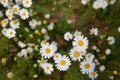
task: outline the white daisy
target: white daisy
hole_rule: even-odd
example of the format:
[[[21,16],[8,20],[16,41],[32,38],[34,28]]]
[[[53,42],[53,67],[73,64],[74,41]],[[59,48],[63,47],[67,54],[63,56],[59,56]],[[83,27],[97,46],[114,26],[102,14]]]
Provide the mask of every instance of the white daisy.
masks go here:
[[[101,8],[101,2],[97,0],[95,2],[94,0],[93,7],[95,9],[97,9]]]
[[[9,1],[7,0],[0,0],[0,3],[5,7],[7,7]]]
[[[32,0],[23,0],[22,2],[23,6],[27,8],[31,7],[32,3]]]
[[[14,5],[12,9],[12,11],[15,13],[13,14],[18,14],[20,9],[19,5]]]
[[[8,30],[7,28],[7,33],[6,34],[9,39],[15,37],[16,35],[16,31],[14,29],[10,28]]]
[[[92,53],[88,53],[87,55],[86,53],[85,59],[88,60],[92,60],[93,62],[94,56]]]
[[[114,36],[108,36],[107,40],[109,45],[113,45],[115,42],[115,40]]]
[[[100,71],[104,71],[106,69],[104,65],[100,65],[102,66],[99,66]]]
[[[79,37],[75,37],[73,43],[72,42],[73,46],[78,47],[81,49],[82,49],[86,50],[88,47],[88,41],[87,37],[81,36],[77,36]]]
[[[8,26],[7,25],[8,23],[8,19],[6,18],[4,19],[0,22],[0,23],[2,27]]]
[[[16,29],[18,29],[20,24],[18,20],[16,19],[11,21],[10,20],[10,24],[11,28]]]
[[[49,75],[50,74],[54,71],[53,65],[49,63],[45,63],[43,66],[44,72]]]
[[[30,21],[29,20],[29,24],[31,28],[31,29],[35,29],[37,25],[37,20],[33,19]]]
[[[86,53],[86,51],[84,50],[79,49],[78,47],[75,47],[69,51],[71,52],[69,53],[72,60],[74,61],[78,60],[79,62],[82,58],[83,60],[83,55],[87,54]]]
[[[43,48],[40,48],[40,52],[41,54],[44,58],[48,58],[48,59],[52,57],[55,53],[57,49],[56,46],[52,45],[53,44],[46,43],[46,45],[40,46]]]
[[[89,78],[93,79],[92,80],[96,79],[98,75],[97,72],[94,71],[89,73]]]
[[[95,67],[95,63],[94,63],[90,60],[84,60],[84,61],[80,63],[80,67],[81,71],[83,74],[87,74],[94,71]]]
[[[49,29],[47,30],[51,30],[49,31],[53,30],[54,26],[54,23],[50,23],[47,28]]]
[[[88,4],[90,0],[81,0],[81,3],[84,5]]]
[[[67,58],[65,54],[64,56],[63,56],[57,59],[59,60],[56,61],[56,65],[54,66],[56,66],[58,70],[63,71],[64,71],[68,70],[70,65],[71,65],[71,62],[69,58],[68,57]]]
[[[46,41],[50,40],[50,36],[49,35],[45,35],[44,37],[44,41],[45,39]]]
[[[64,39],[67,41],[71,40],[73,37],[71,33],[70,32],[66,32],[64,35]]]
[[[2,30],[3,35],[7,37],[7,30],[8,29],[4,28]]]
[[[110,0],[110,3],[111,5],[115,3],[117,1],[115,0]]]
[[[51,18],[50,17],[50,14],[48,13],[47,13],[43,16],[47,19]]]
[[[42,46],[47,44],[47,42],[48,41],[44,40],[42,41],[41,41],[40,45]]]
[[[29,13],[27,9],[21,9],[19,12],[20,17],[24,20],[29,18]]]
[[[108,5],[108,2],[106,0],[102,0],[101,3],[101,8],[105,9]]]
[[[20,48],[25,48],[26,46],[26,44],[21,41],[20,42],[19,40],[18,45]]]
[[[55,62],[56,63],[60,57],[61,57],[63,56],[59,53],[56,53],[53,57],[53,58]]]
[[[22,0],[15,0],[16,4],[22,4]]]
[[[32,53],[33,52],[33,48],[31,47],[27,47],[27,51],[28,53]]]
[[[79,31],[75,31],[74,33],[74,37],[82,36],[80,35],[83,34]]]
[[[44,64],[47,63],[47,60],[43,59],[42,57],[41,60],[37,60],[37,61],[40,65],[39,66],[43,68]]]
[[[3,17],[3,14],[1,10],[0,13],[0,18]]]
[[[97,28],[93,28],[91,29],[90,30],[90,34],[92,34],[96,36],[98,35],[98,31],[99,32]]]
[[[8,18],[10,21],[13,17],[13,13],[12,9],[7,9],[5,13],[5,14]]]

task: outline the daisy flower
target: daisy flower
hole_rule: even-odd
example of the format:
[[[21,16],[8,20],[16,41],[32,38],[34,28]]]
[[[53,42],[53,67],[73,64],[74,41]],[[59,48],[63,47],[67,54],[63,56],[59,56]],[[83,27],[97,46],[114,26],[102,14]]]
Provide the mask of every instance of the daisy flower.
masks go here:
[[[2,34],[7,37],[7,29],[5,28],[2,29]]]
[[[110,0],[110,3],[111,5],[115,3],[117,1],[115,0]]]
[[[81,3],[84,5],[88,4],[90,0],[81,0]]]
[[[81,71],[83,74],[87,74],[94,71],[95,67],[95,63],[94,63],[90,60],[84,60],[84,61],[80,63],[80,67]]]
[[[32,3],[32,0],[23,0],[22,2],[23,6],[27,8],[31,7]]]
[[[113,45],[115,42],[115,38],[112,36],[108,36],[107,40],[109,45]]]
[[[66,32],[64,35],[64,39],[67,41],[68,41],[73,38],[72,34],[70,32]]]
[[[50,17],[50,14],[48,13],[47,13],[43,16],[47,19],[51,18]]]
[[[54,23],[50,23],[47,28],[49,29],[47,30],[51,30],[49,31],[53,30],[54,26]]]
[[[29,13],[27,9],[21,9],[19,12],[20,17],[24,20],[29,18]]]
[[[42,41],[41,41],[40,45],[42,46],[47,44],[47,42],[48,41],[44,40]]]
[[[3,14],[1,10],[0,13],[0,17],[3,17]]]
[[[25,48],[26,46],[26,44],[21,41],[20,42],[19,40],[18,45],[20,48]]]
[[[87,55],[86,53],[85,59],[88,60],[92,60],[93,62],[94,56],[92,53],[88,53]]]
[[[10,20],[10,24],[11,28],[16,29],[18,29],[20,24],[18,20],[16,19],[11,21]]]
[[[7,7],[9,1],[7,0],[0,0],[0,3],[5,7]]]
[[[76,47],[72,49],[71,48],[69,55],[70,53],[70,58],[74,61],[78,60],[79,62],[81,58],[82,59],[83,59],[83,55],[85,55],[86,51],[84,50],[82,50],[77,47]]]
[[[2,27],[8,26],[7,25],[8,23],[8,19],[6,18],[4,19],[0,22],[0,23]]]
[[[99,32],[97,28],[93,28],[91,29],[90,30],[90,34],[92,34],[96,36],[98,35],[98,31]]]
[[[31,28],[31,29],[35,29],[37,25],[37,20],[33,19],[30,21],[29,20],[29,24]]]
[[[101,3],[101,8],[105,9],[108,5],[108,2],[106,0],[102,0]]]
[[[85,37],[81,35],[82,36],[75,37],[73,43],[72,43],[74,47],[78,47],[78,48],[86,50],[88,47],[88,39]]]
[[[120,34],[120,27],[117,28],[119,29],[117,29]]]
[[[40,65],[39,66],[43,68],[44,64],[48,61],[42,58],[40,59],[42,60],[37,60],[37,61]]]
[[[93,7],[95,9],[97,9],[101,8],[101,2],[97,0],[95,2],[94,0]]]
[[[89,73],[89,78],[91,78],[93,80],[97,78],[98,76],[97,72],[94,71]]]
[[[52,57],[55,53],[57,49],[57,47],[51,44],[47,43],[45,44],[47,45],[40,46],[43,48],[40,48],[40,52],[41,54],[44,58],[48,58],[48,59]]]
[[[54,71],[53,65],[49,63],[45,63],[43,66],[44,72],[49,75]]]
[[[13,13],[12,9],[7,9],[6,12],[7,13],[5,13],[9,20],[11,20],[13,17]]]
[[[22,4],[22,0],[15,0],[16,4]]]
[[[82,36],[80,35],[83,34],[79,31],[75,31],[73,35],[74,35],[74,37]]]
[[[15,13],[13,14],[18,14],[20,9],[21,8],[17,5],[14,5],[12,9],[12,11]]]
[[[16,35],[16,31],[14,29],[10,28],[8,30],[7,28],[7,33],[6,34],[9,39],[15,37]]]
[[[99,66],[99,70],[102,71],[104,71],[106,69],[104,65],[100,65],[102,66]]]
[[[69,58],[68,57],[67,58],[65,54],[64,56],[63,56],[57,59],[59,60],[56,61],[56,65],[54,66],[56,66],[58,70],[63,71],[67,71],[68,70],[70,65],[71,65],[71,62]]]
[[[60,57],[61,57],[63,56],[59,53],[56,53],[53,57],[53,58],[55,62],[56,63]]]
[[[14,78],[13,77],[13,73],[12,72],[8,72],[10,73],[7,73],[7,77],[10,79]]]

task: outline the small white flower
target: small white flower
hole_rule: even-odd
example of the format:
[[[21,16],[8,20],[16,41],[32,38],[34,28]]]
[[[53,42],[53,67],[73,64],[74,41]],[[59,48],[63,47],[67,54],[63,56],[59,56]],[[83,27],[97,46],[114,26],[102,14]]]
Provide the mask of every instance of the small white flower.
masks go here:
[[[12,72],[8,72],[10,73],[7,73],[7,77],[10,79],[14,78],[13,77],[13,73]]]
[[[111,5],[115,3],[117,1],[115,0],[110,0],[110,3]]]
[[[53,65],[49,63],[45,63],[43,66],[44,72],[49,75],[54,71]]]
[[[92,80],[96,79],[98,75],[97,72],[94,71],[89,73],[89,78],[93,79]]]
[[[33,52],[33,48],[31,47],[27,47],[27,51],[28,53],[32,53]]]
[[[8,19],[6,18],[4,19],[0,22],[2,27],[3,27],[7,26],[8,22]]]
[[[84,5],[88,4],[90,0],[81,0],[81,3]]]
[[[95,2],[94,0],[93,7],[94,9],[98,9],[101,8],[101,2],[96,0]]]
[[[83,60],[83,55],[87,54],[86,53],[86,51],[84,50],[79,49],[78,47],[75,47],[69,51],[71,52],[69,53],[72,60],[74,61],[78,60],[79,62],[82,58]]]
[[[64,39],[67,41],[71,40],[73,37],[71,33],[70,32],[66,32],[64,35]]]
[[[50,23],[48,26],[48,30],[51,30],[49,31],[53,30],[54,26],[54,23]]]
[[[106,49],[105,52],[106,56],[107,55],[111,54],[111,49]]]
[[[7,0],[0,0],[0,3],[5,7],[7,7],[9,1]]]
[[[80,35],[83,34],[79,31],[75,31],[74,33],[74,37],[82,36]]]
[[[0,18],[3,17],[3,14],[1,10],[0,13]]]
[[[50,38],[50,36],[49,35],[45,35],[44,38],[44,40],[48,41]]]
[[[46,34],[47,30],[44,28],[42,28],[41,31],[41,33]]]
[[[22,48],[26,47],[26,44],[21,41],[19,41],[18,44],[18,46]]]
[[[20,9],[19,5],[14,5],[12,9],[12,11],[15,13],[13,14],[18,14]]]
[[[93,50],[97,50],[98,49],[96,45],[93,45],[92,48]]]
[[[7,30],[8,29],[4,28],[2,30],[3,35],[7,37]]]
[[[19,14],[22,20],[23,19],[24,20],[29,18],[29,13],[27,9],[21,9],[19,12]]]
[[[48,13],[43,16],[47,19],[51,18],[50,17],[50,14]]]
[[[9,18],[7,19],[12,20],[13,16],[13,12],[12,9],[7,9],[5,13],[5,15]]]
[[[31,29],[35,29],[37,25],[37,20],[33,19],[30,21],[29,20],[29,24],[31,28]]]
[[[120,27],[118,27],[118,31],[120,34]]]
[[[108,36],[107,40],[109,45],[113,45],[115,42],[115,38],[112,36]]]
[[[14,29],[10,28],[8,30],[7,28],[7,33],[6,34],[9,39],[15,37],[16,35],[16,31]]]
[[[104,71],[105,70],[105,66],[104,65],[100,65],[102,66],[99,66],[100,71]]]
[[[78,47],[80,49],[86,50],[88,47],[88,41],[87,37],[85,37],[81,35],[82,36],[75,37],[73,43],[72,43],[74,47]]]
[[[101,8],[105,9],[108,5],[108,2],[106,0],[102,0],[101,3]]]
[[[57,59],[59,60],[56,61],[56,65],[54,66],[56,66],[58,70],[63,71],[64,71],[68,70],[70,65],[71,65],[71,62],[69,58],[64,55],[65,56],[63,56]]]
[[[15,19],[15,20],[10,21],[10,24],[11,28],[16,29],[18,29],[20,24],[18,20]]]
[[[40,46],[43,48],[40,48],[40,52],[41,54],[44,58],[48,58],[48,59],[52,57],[52,55],[53,57],[57,49],[57,47],[56,46],[48,43],[44,44],[46,45]]]
[[[98,35],[98,31],[99,32],[97,28],[93,28],[91,29],[90,30],[90,34],[92,34],[96,36]]]
[[[94,63],[90,60],[84,60],[84,61],[80,63],[80,67],[81,71],[83,74],[87,74],[93,72],[95,68],[95,63]]]
[[[31,7],[32,3],[32,0],[23,0],[22,2],[23,6],[27,8]]]
[[[56,53],[53,58],[55,62],[56,63],[60,57],[61,57],[63,56],[59,53]]]
[[[86,54],[85,58],[86,60],[90,60],[93,61],[94,57],[95,56],[91,53],[87,53],[89,54]]]

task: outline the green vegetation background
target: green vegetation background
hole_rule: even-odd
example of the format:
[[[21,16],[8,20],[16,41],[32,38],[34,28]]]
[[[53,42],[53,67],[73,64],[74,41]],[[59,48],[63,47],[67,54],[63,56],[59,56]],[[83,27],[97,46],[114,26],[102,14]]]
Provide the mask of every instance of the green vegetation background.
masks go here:
[[[30,17],[30,19],[34,18],[38,20],[44,21],[45,20],[44,15],[46,13],[51,13],[51,18],[46,22],[53,22],[55,23],[55,27],[53,31],[48,32],[51,37],[51,41],[53,40],[57,41],[59,46],[58,47],[63,50],[58,50],[63,54],[68,54],[68,50],[72,46],[68,46],[72,44],[70,44],[65,42],[62,37],[65,32],[69,31],[74,32],[75,30],[79,30],[82,31],[85,36],[89,37],[90,41],[90,45],[96,44],[100,49],[101,50],[99,54],[95,54],[96,52],[92,52],[96,55],[96,58],[99,59],[100,63],[106,66],[106,70],[103,72],[98,71],[99,75],[97,79],[95,80],[109,80],[109,75],[114,75],[115,80],[120,80],[120,35],[117,31],[118,26],[120,26],[120,0],[118,0],[115,4],[108,6],[105,10],[99,9],[101,10],[94,10],[92,7],[93,0],[91,0],[90,4],[85,6],[81,4],[80,0],[33,0],[33,4],[31,8],[37,14],[33,17]],[[40,67],[35,68],[34,69],[33,64],[37,64],[37,60],[40,59],[38,52],[36,51],[33,52],[33,58],[18,58],[18,56],[16,61],[14,61],[14,57],[16,56],[17,52],[14,52],[14,49],[21,50],[17,47],[17,43],[16,43],[12,40],[8,39],[5,37],[0,33],[0,60],[4,57],[8,58],[7,62],[4,66],[0,61],[0,80],[8,80],[6,74],[11,71],[14,75],[12,79],[13,80],[91,80],[87,77],[89,76],[82,75],[80,71],[78,62],[72,62],[72,66],[70,66],[70,69],[66,72],[61,72],[55,69],[55,71],[50,75],[45,75],[43,71]],[[113,46],[109,46],[105,43],[105,40],[100,44],[99,38],[96,38],[89,36],[89,30],[93,27],[97,27],[101,34],[106,36],[111,35],[115,36],[116,40],[116,42]],[[20,30],[18,30],[18,33],[23,35],[23,37],[18,39],[24,41],[33,42],[37,45],[40,43],[35,41],[39,38],[42,39],[42,37],[36,35],[34,39],[29,39],[28,37],[29,33],[34,33],[33,29],[28,33],[24,33],[24,27],[25,27],[29,28],[28,23],[26,24],[27,23],[21,21]],[[104,49],[109,48],[113,51],[110,55],[106,56],[105,56]],[[73,24],[68,24],[67,21],[69,19],[73,20]],[[119,71],[117,75],[112,74],[114,70],[115,70]],[[33,78],[33,74],[38,74],[38,78]],[[45,25],[40,25],[45,28],[47,24],[43,24]],[[38,28],[39,31],[42,28]],[[101,57],[104,57],[104,59],[101,59]],[[90,49],[87,51],[91,51]]]

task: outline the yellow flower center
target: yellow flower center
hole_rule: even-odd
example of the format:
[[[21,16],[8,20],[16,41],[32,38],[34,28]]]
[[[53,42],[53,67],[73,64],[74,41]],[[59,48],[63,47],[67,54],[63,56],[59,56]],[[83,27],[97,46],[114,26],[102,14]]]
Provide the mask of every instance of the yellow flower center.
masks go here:
[[[2,25],[8,22],[7,21],[7,20],[5,19],[1,21],[1,25]]]
[[[46,54],[49,54],[51,50],[49,49],[51,48],[46,48],[45,51]]]
[[[3,3],[6,3],[6,0],[2,0]]]
[[[25,3],[28,4],[29,4],[29,0],[26,0]]]
[[[84,69],[89,69],[90,68],[90,64],[86,63],[84,67],[86,68]]]
[[[84,44],[85,43],[81,40],[79,40],[77,44],[79,45],[77,46],[83,46]]]
[[[43,64],[46,62],[42,59],[41,61],[40,59],[40,63]]]
[[[17,24],[17,20],[13,20],[13,22],[12,20],[13,24]]]
[[[46,70],[49,70],[51,68],[48,66],[46,66]]]
[[[90,74],[94,77],[97,75],[95,74],[97,73],[93,72]]]
[[[61,60],[60,63],[60,65],[64,66],[66,63],[66,61],[65,60]]]
[[[24,12],[23,11],[22,16],[26,16],[26,13]]]
[[[13,11],[16,12],[17,12],[17,8],[13,8]]]
[[[99,5],[100,4],[96,4],[97,8]]]
[[[12,31],[8,33],[11,35],[14,33]]]
[[[74,57],[76,57],[76,58],[80,56],[79,52],[77,51],[74,52]]]

